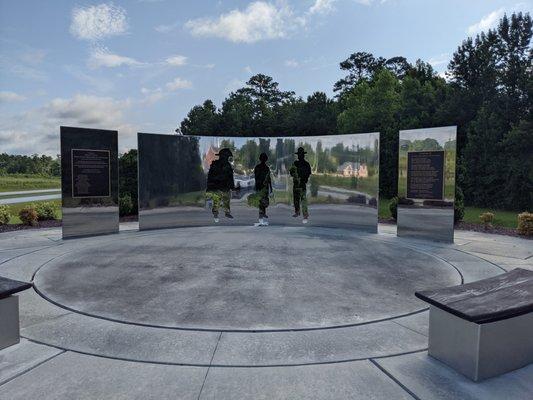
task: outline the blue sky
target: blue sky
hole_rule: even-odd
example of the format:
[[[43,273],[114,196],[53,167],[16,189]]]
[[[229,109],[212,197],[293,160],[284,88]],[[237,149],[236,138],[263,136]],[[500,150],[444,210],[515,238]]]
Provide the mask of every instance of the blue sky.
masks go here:
[[[203,1],[141,0],[104,2],[98,1],[0,0],[0,152],[20,154],[43,153],[54,155],[59,151],[59,125],[119,129],[121,151],[136,147],[136,132],[171,133],[191,107],[210,97],[218,106],[229,92],[242,86],[252,74],[263,73],[273,76],[283,90],[293,90],[303,98],[318,89],[332,95],[333,84],[343,75],[337,64],[355,51],[367,51],[382,57],[404,56],[413,61],[420,58],[433,64],[438,72],[444,71],[452,53],[466,37],[493,26],[505,12],[533,10],[531,1],[479,0],[325,0]]]

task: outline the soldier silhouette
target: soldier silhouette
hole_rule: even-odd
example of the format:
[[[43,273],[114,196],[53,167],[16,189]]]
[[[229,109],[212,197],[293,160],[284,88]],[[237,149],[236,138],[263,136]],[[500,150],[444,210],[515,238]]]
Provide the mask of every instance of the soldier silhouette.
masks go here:
[[[260,163],[255,166],[254,170],[255,184],[255,188],[259,201],[259,226],[268,226],[268,217],[266,213],[266,210],[269,205],[269,195],[272,191],[271,174],[270,168],[266,163],[268,157],[266,153],[261,153],[259,157]]]
[[[305,155],[306,153],[303,147],[299,147],[296,153],[298,159],[294,161],[293,165],[290,169],[290,174],[293,179],[293,195],[295,212],[293,215],[295,218],[299,216],[301,211],[303,214],[303,223],[307,224],[309,215],[308,211],[307,194],[306,196],[307,187],[307,183],[312,172],[310,165],[305,159]]]
[[[207,180],[206,198],[212,200],[212,211],[215,223],[219,223],[219,209],[222,204],[226,218],[233,219],[230,208],[231,190],[239,190],[235,187],[234,180],[234,172],[231,163],[233,156],[231,150],[227,148],[223,148],[216,155],[220,158],[211,163],[208,173]]]

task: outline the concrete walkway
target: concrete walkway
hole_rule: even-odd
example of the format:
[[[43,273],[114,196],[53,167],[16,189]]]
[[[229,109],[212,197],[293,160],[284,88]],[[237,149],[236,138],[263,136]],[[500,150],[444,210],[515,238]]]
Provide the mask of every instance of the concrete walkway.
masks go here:
[[[259,232],[248,227],[192,228],[139,232],[135,223],[123,224],[118,235],[62,241],[60,229],[30,230],[0,234],[0,276],[35,282],[35,289],[21,293],[21,344],[0,351],[0,399],[394,399],[530,399],[533,392],[533,365],[475,384],[427,355],[428,314],[424,304],[410,297],[412,291],[427,288],[433,278],[438,285],[475,281],[518,267],[533,269],[533,246],[530,240],[469,232],[457,231],[454,246],[395,237],[395,226],[381,225],[379,235],[317,228],[266,228],[260,231],[266,248],[277,256],[263,262],[242,256]],[[223,254],[227,262],[218,270],[207,257],[213,252]],[[307,255],[312,268],[302,273],[293,259]],[[273,260],[282,260],[283,270],[268,269]],[[197,293],[213,293],[212,297],[199,294],[195,302],[186,303]],[[357,273],[369,283],[357,285]],[[261,320],[269,323],[265,330],[258,329]],[[252,256],[265,257],[256,247]],[[280,301],[295,293],[291,303]],[[116,303],[136,292],[127,302]],[[350,298],[358,293],[365,301]],[[182,326],[194,320],[195,327]]]

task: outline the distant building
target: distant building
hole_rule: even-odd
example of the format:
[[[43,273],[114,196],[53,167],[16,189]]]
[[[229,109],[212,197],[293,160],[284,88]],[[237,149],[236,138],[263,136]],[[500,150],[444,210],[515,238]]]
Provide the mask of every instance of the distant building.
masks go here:
[[[357,162],[345,162],[339,166],[337,172],[338,174],[346,177],[350,177],[367,178],[368,176],[368,170],[366,164]]]
[[[202,165],[203,163],[203,168],[204,172],[208,172],[212,162],[218,158],[217,154],[219,150],[216,148],[212,146],[210,146],[206,152],[203,158]]]

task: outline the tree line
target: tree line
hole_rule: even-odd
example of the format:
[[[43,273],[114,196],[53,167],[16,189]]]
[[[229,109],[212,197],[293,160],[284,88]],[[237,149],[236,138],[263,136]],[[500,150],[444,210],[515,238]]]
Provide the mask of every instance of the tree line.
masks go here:
[[[252,76],[245,86],[229,94],[218,108],[210,99],[192,108],[177,129],[184,135],[242,136],[299,136],[359,133],[381,131],[380,156],[380,195],[389,198],[397,195],[398,149],[398,130],[458,125],[457,187],[462,188],[467,205],[515,210],[531,210],[533,206],[533,172],[532,69],[533,51],[531,47],[532,21],[529,14],[519,12],[502,18],[497,27],[464,40],[452,56],[445,77],[438,76],[430,64],[421,60],[411,63],[404,57],[382,58],[366,52],[355,52],[339,64],[345,76],[333,85],[334,97],[330,99],[324,92],[316,92],[306,98],[296,96],[294,92],[281,90],[273,78],[262,74]]]
[[[49,156],[35,154],[30,156],[24,155],[10,155],[3,152],[0,156],[0,175],[13,174],[28,174],[46,176],[60,176],[61,172],[60,167],[60,161],[58,157],[54,158]]]

